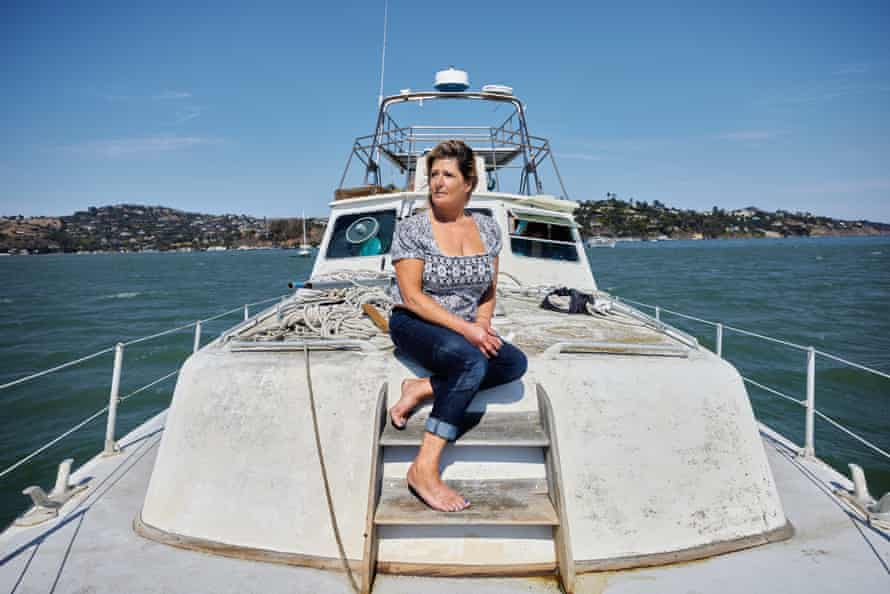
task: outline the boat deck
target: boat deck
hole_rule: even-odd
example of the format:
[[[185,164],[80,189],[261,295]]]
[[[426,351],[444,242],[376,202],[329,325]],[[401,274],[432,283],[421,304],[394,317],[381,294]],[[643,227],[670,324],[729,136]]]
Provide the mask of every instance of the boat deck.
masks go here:
[[[177,549],[142,538],[131,527],[141,507],[166,419],[163,412],[121,440],[121,454],[92,460],[72,475],[72,483],[89,479],[89,489],[64,506],[58,519],[37,527],[9,529],[0,544],[0,587],[5,592],[109,592],[118,593],[197,592],[232,593],[261,592],[352,592],[346,576],[340,572],[242,560]],[[848,481],[818,460],[798,459],[790,443],[764,426],[760,433],[787,515],[796,531],[792,539],[705,560],[655,568],[578,575],[576,593],[684,592],[720,592],[724,594],[776,591],[884,593],[890,590],[890,536],[861,523],[831,493],[836,486],[851,487]],[[377,574],[375,593],[418,592],[560,592],[555,578],[433,578]]]

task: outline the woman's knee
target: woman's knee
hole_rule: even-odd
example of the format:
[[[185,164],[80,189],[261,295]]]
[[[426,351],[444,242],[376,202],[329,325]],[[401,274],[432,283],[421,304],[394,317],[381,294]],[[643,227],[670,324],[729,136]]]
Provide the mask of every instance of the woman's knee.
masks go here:
[[[463,362],[463,364],[458,382],[459,387],[466,389],[476,390],[482,383],[488,371],[488,360],[478,349],[474,351],[469,351],[465,353],[466,357]]]
[[[526,373],[528,366],[528,361],[526,356],[520,349],[509,343],[505,343],[502,348],[500,355],[507,357],[506,373],[507,377],[507,381],[512,381],[520,378]]]
[[[436,345],[437,355],[443,359],[448,361],[451,365],[455,365],[470,361],[476,362],[479,357],[484,358],[480,350],[472,345],[462,336],[452,331],[448,331],[439,338]]]

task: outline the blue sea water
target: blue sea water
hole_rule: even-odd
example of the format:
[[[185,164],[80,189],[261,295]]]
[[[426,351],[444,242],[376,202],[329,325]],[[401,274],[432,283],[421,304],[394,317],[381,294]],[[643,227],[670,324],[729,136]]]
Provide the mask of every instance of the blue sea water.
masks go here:
[[[587,251],[599,287],[620,296],[818,349],[890,373],[890,237],[766,240],[681,241],[619,244],[615,249],[597,248]],[[0,384],[127,341],[288,292],[287,281],[306,279],[313,263],[283,250],[197,253],[71,255],[0,258]],[[85,363],[0,392],[0,471],[107,404],[114,354],[107,353]],[[816,402],[820,411],[890,452],[890,381],[817,357]],[[745,376],[799,399],[806,395],[806,352],[748,337],[726,329],[722,352]],[[106,418],[101,417],[0,480],[0,525],[5,525],[28,505],[20,490],[33,483],[51,488],[59,461],[74,456],[76,466],[102,450]],[[191,329],[125,348],[121,392],[122,396],[177,368],[191,351],[195,334]],[[864,466],[873,494],[890,490],[890,461],[872,452],[823,421],[816,420],[816,454],[845,473],[848,461]],[[799,443],[803,443],[804,409],[749,385],[748,392],[759,419]],[[168,405],[173,387],[173,378],[122,402],[118,415],[119,437]],[[715,328],[661,311],[663,320],[696,335],[707,348],[714,348]],[[241,319],[241,311],[203,326],[204,343]]]

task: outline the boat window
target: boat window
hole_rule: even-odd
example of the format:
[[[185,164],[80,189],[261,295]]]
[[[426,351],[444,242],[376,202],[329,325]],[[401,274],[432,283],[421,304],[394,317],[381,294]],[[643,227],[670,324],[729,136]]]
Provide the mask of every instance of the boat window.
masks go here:
[[[514,254],[531,257],[571,261],[578,261],[579,257],[576,245],[577,233],[573,222],[561,217],[538,213],[510,212],[509,220],[511,248]]]
[[[492,210],[489,208],[472,207],[464,209],[471,213],[477,213],[492,217]],[[412,210],[412,216],[426,210],[428,206],[424,205],[414,207]]]
[[[557,260],[572,261],[579,261],[579,256],[575,244],[571,243],[555,243],[544,240],[527,239],[511,236],[511,249],[514,254],[523,256]]]
[[[342,214],[335,219],[334,226],[328,246],[326,255],[328,259],[367,256],[373,256],[389,253],[396,219],[396,209],[389,210],[357,213]]]

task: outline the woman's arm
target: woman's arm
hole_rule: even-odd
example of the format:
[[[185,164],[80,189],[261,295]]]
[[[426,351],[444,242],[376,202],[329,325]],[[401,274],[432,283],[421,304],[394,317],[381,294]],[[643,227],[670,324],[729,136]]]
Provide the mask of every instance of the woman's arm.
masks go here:
[[[499,257],[493,258],[493,274],[492,283],[480,299],[477,312],[476,322],[486,328],[490,328],[491,324],[491,320],[494,314],[496,295],[496,286],[498,275]]]
[[[481,325],[469,322],[451,313],[437,302],[422,291],[422,275],[424,263],[422,259],[406,258],[394,263],[396,276],[403,302],[403,306],[425,320],[450,329],[463,336],[472,344],[477,347],[488,357],[495,355],[500,345],[500,340],[495,336],[490,335]]]

